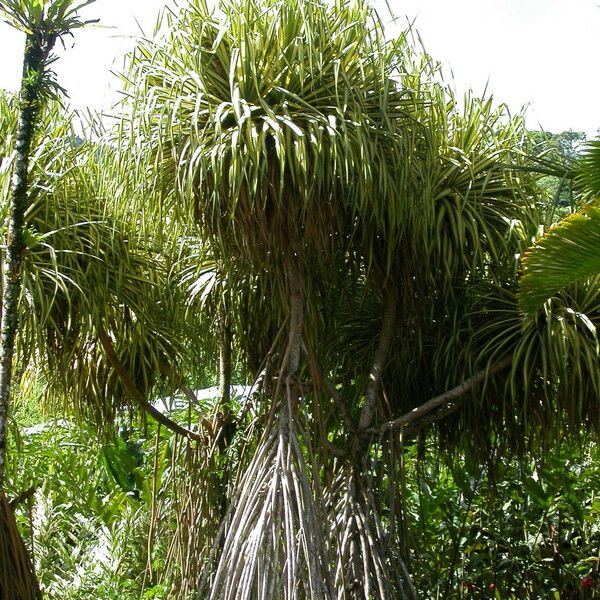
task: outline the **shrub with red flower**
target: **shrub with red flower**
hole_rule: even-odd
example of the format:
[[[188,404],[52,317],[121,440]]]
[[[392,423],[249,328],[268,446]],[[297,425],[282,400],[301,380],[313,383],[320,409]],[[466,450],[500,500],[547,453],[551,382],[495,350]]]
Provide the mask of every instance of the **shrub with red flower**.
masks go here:
[[[590,588],[594,586],[594,582],[592,578],[588,576],[581,578],[581,586],[584,588]]]

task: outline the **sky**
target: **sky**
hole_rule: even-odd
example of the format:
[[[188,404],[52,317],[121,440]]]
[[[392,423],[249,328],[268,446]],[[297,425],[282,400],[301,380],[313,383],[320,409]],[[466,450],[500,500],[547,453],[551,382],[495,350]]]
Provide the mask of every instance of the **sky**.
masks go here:
[[[469,88],[479,95],[487,88],[497,102],[506,103],[514,114],[527,105],[526,118],[529,128],[558,132],[570,129],[594,135],[600,126],[600,78],[597,74],[600,7],[597,0],[373,0],[390,33],[412,21],[428,52],[443,65],[446,78],[452,79],[459,94]],[[77,32],[74,38],[68,38],[55,66],[59,81],[68,91],[72,105],[108,111],[118,98],[119,80],[110,73],[122,70],[124,54],[134,46],[136,35],[151,35],[159,12],[164,6],[166,0],[97,0],[82,13],[87,18],[100,18],[100,25]],[[16,90],[19,84],[24,36],[0,22],[0,88]],[[392,22],[386,3],[397,19]]]

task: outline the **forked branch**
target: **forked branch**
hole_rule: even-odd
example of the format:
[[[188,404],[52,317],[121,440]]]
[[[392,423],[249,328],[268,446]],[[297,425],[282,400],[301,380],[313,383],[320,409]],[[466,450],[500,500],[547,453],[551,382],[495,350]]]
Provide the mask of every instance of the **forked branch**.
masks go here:
[[[372,434],[384,434],[404,427],[428,415],[437,409],[441,409],[470,391],[476,386],[481,383],[489,376],[507,369],[512,363],[512,357],[507,357],[489,368],[485,369],[448,391],[431,399],[407,413],[393,420],[387,422],[378,427],[371,428],[367,431]]]

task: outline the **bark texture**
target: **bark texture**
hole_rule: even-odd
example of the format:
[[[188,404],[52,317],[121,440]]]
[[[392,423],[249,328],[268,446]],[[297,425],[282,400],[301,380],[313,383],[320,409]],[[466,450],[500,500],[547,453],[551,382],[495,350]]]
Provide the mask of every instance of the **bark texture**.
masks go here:
[[[377,406],[377,402],[381,395],[381,379],[388,358],[395,333],[398,298],[398,290],[391,281],[387,287],[384,298],[384,311],[378,340],[369,374],[366,392],[366,399],[360,415],[353,441],[350,450],[351,461],[357,466],[364,461],[369,445],[369,428],[374,418]]]
[[[43,93],[43,81],[47,58],[55,42],[55,36],[46,37],[41,30],[27,34],[24,57],[19,116],[15,147],[16,157],[10,196],[6,250],[3,273],[2,308],[0,343],[0,599],[5,600],[30,600],[42,598],[32,562],[18,531],[13,511],[6,498],[4,488],[7,436],[7,422],[9,414],[12,372],[16,338],[18,330],[18,312],[21,293],[23,256],[26,250],[24,239],[25,215],[29,204],[28,183],[29,160]]]
[[[381,389],[381,377],[387,360],[394,335],[395,329],[398,295],[396,287],[390,283],[385,298],[385,305],[380,334],[372,365],[369,374],[369,380],[366,392],[366,400],[360,418],[358,425],[358,432],[363,432],[369,427],[373,419],[377,402]]]
[[[0,343],[0,491],[4,490],[4,478],[6,455],[7,422],[10,402],[10,390],[15,343],[18,327],[18,305],[21,292],[22,275],[21,270],[25,248],[24,239],[25,214],[28,207],[28,179],[29,161],[36,122],[40,111],[41,87],[46,58],[53,44],[53,40],[45,40],[34,34],[29,34],[26,39],[18,127],[16,138],[16,158],[11,190],[4,273]]]

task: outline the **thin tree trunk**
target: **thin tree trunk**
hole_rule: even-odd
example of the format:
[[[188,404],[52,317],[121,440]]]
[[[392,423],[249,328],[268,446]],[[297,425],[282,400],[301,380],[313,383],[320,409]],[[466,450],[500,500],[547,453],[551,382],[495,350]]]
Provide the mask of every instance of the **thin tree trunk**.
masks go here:
[[[34,133],[40,107],[40,86],[47,54],[51,49],[41,46],[38,37],[30,33],[27,37],[24,57],[19,119],[16,141],[16,158],[10,199],[7,244],[4,268],[4,286],[2,300],[2,310],[0,342],[0,490],[4,490],[4,478],[6,455],[7,422],[9,410],[12,369],[15,341],[18,328],[18,306],[22,282],[21,267],[25,248],[24,237],[25,214],[28,207],[28,176],[29,160]]]
[[[221,402],[224,407],[229,407],[231,396],[232,362],[231,333],[227,312],[227,308],[222,302],[219,313],[219,395]]]
[[[381,378],[389,353],[395,331],[398,296],[398,291],[394,284],[390,281],[385,297],[384,312],[378,341],[369,375],[366,393],[366,399],[359,420],[356,433],[351,448],[351,461],[356,464],[363,459],[365,450],[368,446],[368,430],[374,417],[378,398],[381,392]]]
[[[358,425],[359,432],[364,432],[370,425],[374,416],[377,401],[381,388],[381,377],[387,360],[395,329],[398,295],[397,290],[394,284],[390,283],[385,299],[385,305],[380,334],[371,369],[369,375],[369,380],[366,393],[366,401],[362,411]]]
[[[9,414],[11,385],[16,336],[18,331],[18,312],[22,283],[22,263],[25,250],[24,236],[25,216],[28,206],[28,181],[29,159],[36,125],[39,115],[42,96],[42,83],[47,57],[55,42],[55,36],[46,37],[39,32],[27,34],[24,56],[18,127],[16,135],[16,159],[11,189],[4,269],[0,342],[0,537],[4,540],[0,547],[0,597],[4,600],[27,600],[41,597],[33,565],[17,529],[13,511],[7,501],[4,490],[7,440],[7,423]]]
[[[219,452],[224,458],[236,432],[235,416],[232,411],[231,402],[232,356],[232,338],[227,311],[227,307],[222,299],[218,314],[218,336],[219,364],[218,381],[219,387],[221,428],[218,434],[218,444]],[[228,460],[224,460],[222,472],[220,479],[221,497],[220,505],[222,518],[226,516],[228,508],[228,492],[232,474],[232,470]]]
[[[302,285],[299,273],[292,273],[290,277],[290,324],[288,350],[289,350],[286,374],[287,378],[292,378],[296,376],[299,370],[302,344],[302,332],[304,316],[304,302]],[[279,374],[282,377],[284,373]]]
[[[218,346],[219,356],[218,379],[220,411],[220,417],[222,424],[219,434],[218,446],[221,452],[225,452],[229,446],[235,433],[235,429],[234,416],[231,410],[232,361],[232,335],[227,312],[227,308],[223,300],[218,312]]]

